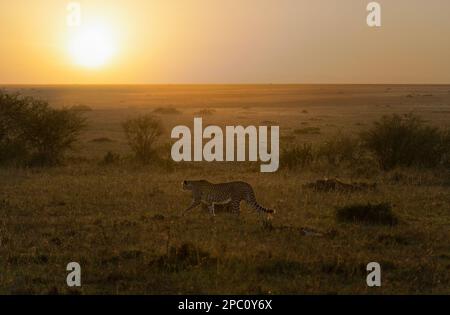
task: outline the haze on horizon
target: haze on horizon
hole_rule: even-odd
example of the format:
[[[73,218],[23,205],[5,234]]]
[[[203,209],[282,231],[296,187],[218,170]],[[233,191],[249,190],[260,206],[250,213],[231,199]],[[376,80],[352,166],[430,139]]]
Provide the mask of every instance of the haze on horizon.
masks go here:
[[[368,0],[179,0],[169,1],[147,0],[79,0],[82,7],[83,23],[104,23],[114,42],[114,53],[98,67],[82,67],[71,58],[68,47],[71,31],[66,24],[68,0],[12,1],[0,0],[0,84],[111,84],[184,83],[329,83],[450,84],[450,0],[378,0],[382,7],[382,28],[369,28],[366,23]]]

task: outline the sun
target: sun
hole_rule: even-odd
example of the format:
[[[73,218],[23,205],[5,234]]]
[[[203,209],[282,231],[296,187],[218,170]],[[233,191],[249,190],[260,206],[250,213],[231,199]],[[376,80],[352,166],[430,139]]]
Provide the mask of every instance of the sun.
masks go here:
[[[78,28],[70,34],[69,45],[69,51],[74,63],[87,68],[98,68],[107,64],[115,54],[116,50],[116,43],[115,43],[112,29],[104,25],[97,24]]]

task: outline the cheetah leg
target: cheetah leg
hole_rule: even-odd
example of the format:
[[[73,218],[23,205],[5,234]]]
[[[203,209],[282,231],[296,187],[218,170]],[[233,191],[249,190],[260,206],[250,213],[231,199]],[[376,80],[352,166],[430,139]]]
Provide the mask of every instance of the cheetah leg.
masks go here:
[[[191,205],[183,211],[183,215],[187,212],[193,209],[199,205],[200,205],[200,202],[198,201],[193,201]]]
[[[231,202],[232,212],[238,216],[240,215],[240,202],[236,200],[234,200]]]
[[[215,216],[215,210],[214,203],[212,203],[212,204],[208,206],[208,208],[210,212],[211,215],[214,216]]]

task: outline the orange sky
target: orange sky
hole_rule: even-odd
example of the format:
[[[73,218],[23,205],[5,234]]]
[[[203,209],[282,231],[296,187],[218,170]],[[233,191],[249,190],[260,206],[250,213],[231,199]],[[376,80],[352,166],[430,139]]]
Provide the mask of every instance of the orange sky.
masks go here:
[[[0,0],[0,84],[172,83],[450,83],[450,0],[379,0],[382,7],[382,27],[378,29],[369,28],[366,23],[366,6],[369,0],[128,0],[81,0],[83,25],[100,23],[106,27],[114,43],[114,52],[104,65],[96,68],[83,67],[76,63],[68,47],[73,31],[66,26],[68,0]]]

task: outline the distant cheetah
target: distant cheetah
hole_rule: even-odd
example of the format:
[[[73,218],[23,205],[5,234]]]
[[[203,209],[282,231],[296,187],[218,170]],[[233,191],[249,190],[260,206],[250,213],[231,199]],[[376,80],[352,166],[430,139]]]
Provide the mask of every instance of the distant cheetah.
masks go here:
[[[248,205],[260,213],[266,213],[269,217],[275,213],[275,210],[265,208],[258,204],[255,197],[253,189],[250,184],[241,181],[216,184],[211,183],[205,180],[191,181],[184,180],[182,184],[183,190],[192,190],[193,202],[188,208],[184,210],[183,214],[196,207],[202,203],[207,205],[211,215],[215,215],[214,206],[218,204],[226,204],[231,203],[232,211],[239,216],[240,210],[240,205],[241,201],[246,201]]]

